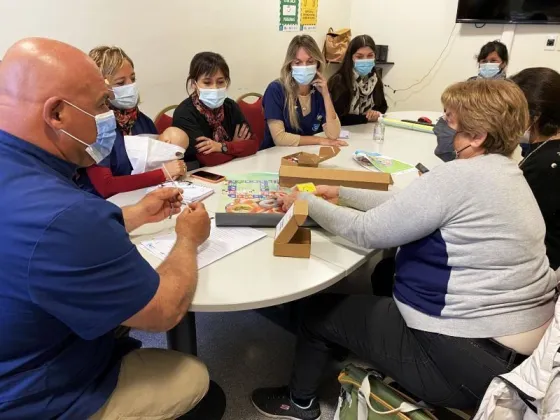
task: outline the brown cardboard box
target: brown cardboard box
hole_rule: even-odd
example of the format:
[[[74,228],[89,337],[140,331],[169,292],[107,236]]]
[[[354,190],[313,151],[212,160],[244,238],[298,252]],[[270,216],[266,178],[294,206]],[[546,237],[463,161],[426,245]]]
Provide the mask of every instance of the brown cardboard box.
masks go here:
[[[307,201],[299,200],[296,201],[277,226],[276,231],[273,249],[273,255],[280,257],[310,258],[311,244],[311,233],[309,229],[300,227],[305,221],[308,215],[308,205]]]
[[[282,160],[281,165],[291,166],[310,167],[318,167],[319,164],[335,156],[340,152],[340,148],[336,147],[321,147],[318,155],[305,152],[301,152],[283,157]]]
[[[386,173],[366,171],[356,171],[339,169],[308,167],[281,165],[279,172],[279,183],[281,187],[291,188],[297,184],[306,183],[310,182],[316,185],[324,185],[341,186],[373,190],[388,191],[389,187],[393,182],[391,175]]]

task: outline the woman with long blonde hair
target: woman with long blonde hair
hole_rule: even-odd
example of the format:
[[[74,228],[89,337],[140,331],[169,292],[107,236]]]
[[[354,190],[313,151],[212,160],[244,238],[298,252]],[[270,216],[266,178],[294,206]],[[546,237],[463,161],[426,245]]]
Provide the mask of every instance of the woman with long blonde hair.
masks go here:
[[[347,146],[346,142],[337,140],[340,134],[341,126],[330,96],[327,86],[327,80],[321,73],[326,66],[325,60],[315,40],[310,35],[299,35],[294,38],[289,45],[280,78],[272,82],[266,89],[263,100],[264,113],[267,122],[264,140],[260,149],[264,149],[276,146],[324,145],[333,146]],[[314,136],[324,131],[327,138]]]

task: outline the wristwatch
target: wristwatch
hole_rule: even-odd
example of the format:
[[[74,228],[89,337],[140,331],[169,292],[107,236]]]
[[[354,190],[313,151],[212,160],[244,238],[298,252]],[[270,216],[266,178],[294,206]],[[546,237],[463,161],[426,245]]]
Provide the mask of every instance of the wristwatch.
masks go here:
[[[228,148],[226,143],[224,143],[226,142],[222,143],[222,150],[221,148],[222,153],[226,154],[228,152]]]

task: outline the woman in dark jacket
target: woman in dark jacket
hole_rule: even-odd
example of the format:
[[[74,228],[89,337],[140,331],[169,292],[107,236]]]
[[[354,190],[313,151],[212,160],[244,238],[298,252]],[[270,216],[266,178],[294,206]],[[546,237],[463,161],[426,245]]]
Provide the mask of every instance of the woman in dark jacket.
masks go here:
[[[348,125],[364,124],[370,122],[376,122],[380,115],[384,114],[388,108],[384,93],[383,85],[380,74],[375,67],[375,43],[369,35],[361,35],[354,38],[351,42],[345,56],[340,69],[330,79],[328,85],[333,101],[335,109],[343,126]]]
[[[189,75],[187,79],[187,92],[192,92],[176,109],[173,116],[173,126],[180,128],[188,135],[191,141],[186,153],[187,160],[195,159],[203,166],[216,166],[230,161],[237,157],[245,157],[256,153],[260,144],[253,133],[238,104],[233,100],[227,97],[227,89],[231,83],[229,66],[221,55],[211,52],[203,52],[195,55],[191,61]]]
[[[528,101],[531,124],[524,136],[524,140],[528,143],[528,149],[523,160],[519,165],[537,201],[546,224],[546,230],[545,243],[551,267],[556,270],[560,267],[560,190],[558,186],[560,182],[560,105],[559,101],[560,93],[560,74],[549,68],[528,68],[511,78],[523,91]]]

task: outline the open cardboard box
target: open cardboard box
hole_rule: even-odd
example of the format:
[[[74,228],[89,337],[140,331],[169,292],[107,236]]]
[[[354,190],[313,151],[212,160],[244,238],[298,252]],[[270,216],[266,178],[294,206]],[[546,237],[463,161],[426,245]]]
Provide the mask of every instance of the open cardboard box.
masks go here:
[[[388,191],[389,187],[393,182],[391,175],[382,172],[358,171],[329,168],[318,168],[319,164],[337,155],[341,150],[337,147],[321,147],[318,155],[304,152],[289,155],[282,158],[279,173],[279,184],[281,187],[292,188],[297,184],[308,183],[312,183],[316,185],[324,185],[341,186],[364,189]]]
[[[275,236],[273,248],[273,255],[280,257],[310,258],[311,252],[311,230],[301,227],[307,218],[308,214],[308,201],[298,200],[294,203],[277,226]]]
[[[318,155],[305,152],[301,152],[286,156],[282,158],[281,165],[289,166],[312,167],[318,167],[319,164],[335,156],[340,152],[340,148],[336,147],[321,147]]]

